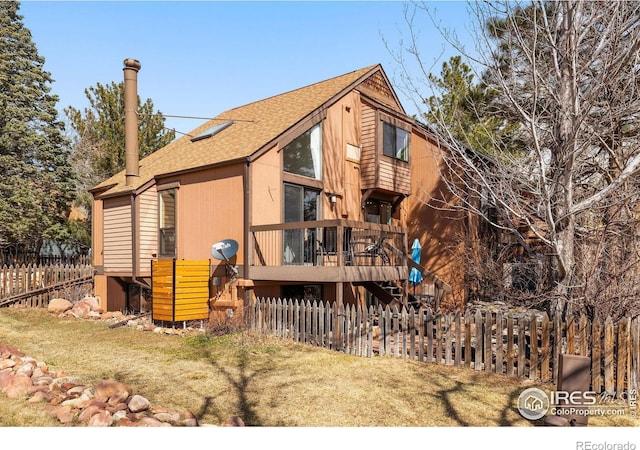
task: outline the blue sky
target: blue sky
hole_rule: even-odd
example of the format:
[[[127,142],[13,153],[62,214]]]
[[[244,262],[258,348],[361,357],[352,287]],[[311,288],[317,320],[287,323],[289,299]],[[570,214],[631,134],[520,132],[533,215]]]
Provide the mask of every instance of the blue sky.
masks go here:
[[[53,77],[52,91],[59,96],[59,111],[70,105],[80,109],[88,105],[83,90],[98,83],[120,82],[123,78],[122,61],[129,57],[138,59],[142,66],[138,79],[138,91],[142,99],[151,98],[156,109],[167,115],[212,117],[226,110],[380,62],[393,82],[398,68],[385,43],[396,52],[400,47],[400,38],[408,32],[403,12],[405,4],[399,1],[324,1],[232,2],[210,1],[91,1],[23,1],[19,12],[45,62],[45,68]],[[457,1],[432,1],[428,4],[437,11],[438,20],[461,31],[467,23],[466,3]],[[419,22],[420,40],[424,58],[431,62],[442,54],[443,41],[439,33],[425,17]],[[166,125],[180,132],[189,132],[204,121],[167,118]],[[398,92],[407,111],[414,113],[411,101]]]

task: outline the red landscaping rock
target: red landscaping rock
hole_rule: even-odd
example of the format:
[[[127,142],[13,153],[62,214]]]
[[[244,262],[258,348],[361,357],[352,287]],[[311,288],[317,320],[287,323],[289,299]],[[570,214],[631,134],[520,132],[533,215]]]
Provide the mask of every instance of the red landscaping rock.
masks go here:
[[[46,403],[48,408],[61,424],[68,426],[85,426],[98,427],[119,426],[152,427],[181,426],[199,426],[196,416],[189,411],[181,413],[171,412],[165,408],[154,406],[142,395],[133,395],[132,387],[124,383],[108,380],[101,381],[94,387],[85,386],[62,372],[49,371],[45,364],[25,356],[8,356],[9,353],[20,354],[18,350],[1,343],[5,356],[0,361],[12,361],[14,364],[0,372],[0,386],[5,394],[10,397],[26,396],[29,403]],[[233,418],[227,426],[244,426],[241,418]]]
[[[98,383],[95,388],[95,398],[103,397],[101,398],[109,399],[111,396],[125,392],[127,393],[127,397],[133,393],[133,389],[125,383],[109,380],[103,380]]]
[[[3,390],[6,396],[10,398],[18,398],[27,394],[28,388],[32,386],[32,382],[30,377],[26,375],[22,374],[16,374],[13,378],[9,383]]]
[[[10,368],[15,366],[16,364],[16,362],[14,360],[10,359],[4,359],[0,360],[0,370],[2,370]]]
[[[56,298],[58,299],[53,299],[49,302],[48,307],[48,312],[56,314],[60,314],[65,312],[73,307],[73,305],[70,301],[60,298]]]
[[[231,416],[223,422],[222,422],[221,426],[224,427],[244,427],[245,425],[244,421],[239,417],[237,416]]]
[[[0,390],[4,390],[9,384],[13,378],[15,376],[9,372],[6,372],[0,371]]]
[[[135,395],[129,400],[128,406],[131,412],[136,413],[148,410],[151,406],[149,400],[139,395]]]
[[[107,411],[103,410],[92,415],[88,423],[88,426],[93,427],[106,427],[111,426],[112,422],[112,414]]]
[[[16,348],[10,345],[2,343],[0,343],[0,359],[3,358],[9,358],[12,356],[17,356],[22,357],[26,355],[20,351]]]
[[[53,413],[62,424],[69,424],[73,421],[74,415],[71,406],[59,406],[54,409]]]
[[[71,308],[71,314],[76,317],[82,318],[86,318],[91,310],[91,305],[85,301],[81,301],[77,303]]]
[[[92,416],[102,410],[99,407],[94,405],[89,405],[91,406],[88,406],[83,410],[82,411],[78,417],[78,421],[82,423],[88,423]]]

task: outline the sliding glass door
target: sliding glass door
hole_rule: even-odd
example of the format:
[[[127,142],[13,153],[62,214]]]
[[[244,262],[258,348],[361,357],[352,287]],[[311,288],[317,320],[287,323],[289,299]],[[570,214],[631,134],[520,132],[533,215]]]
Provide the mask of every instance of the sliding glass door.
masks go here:
[[[293,222],[314,221],[319,219],[320,215],[320,191],[298,185],[284,183],[284,222],[289,223]],[[315,259],[316,241],[316,228],[308,228],[306,229],[284,230],[284,239],[283,256],[285,264],[298,264],[313,263]]]

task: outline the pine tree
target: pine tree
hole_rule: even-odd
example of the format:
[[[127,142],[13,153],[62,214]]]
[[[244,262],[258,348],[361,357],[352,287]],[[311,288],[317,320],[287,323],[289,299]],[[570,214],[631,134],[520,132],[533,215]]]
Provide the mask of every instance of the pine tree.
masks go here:
[[[91,184],[88,189],[125,168],[124,83],[111,82],[108,86],[98,83],[84,91],[91,107],[81,111],[71,106],[64,110],[76,135],[74,154],[82,153]],[[175,137],[175,132],[165,129],[163,113],[154,112],[152,99],[146,99],[143,104],[138,97],[138,109],[139,122],[138,131],[139,157],[143,158],[171,142]]]
[[[125,131],[124,108],[124,82],[112,82],[106,85],[99,83],[84,90],[90,106],[81,111],[69,105],[64,111],[74,134],[74,139],[71,158],[74,169],[78,176],[76,204],[84,209],[86,216],[90,217],[92,197],[87,190],[91,188],[125,168]],[[138,96],[138,135],[139,157],[143,158],[170,143],[175,137],[175,132],[167,130],[164,125],[165,119],[161,112],[155,112],[152,100],[146,99],[143,104]],[[84,235],[90,240],[87,221]],[[82,226],[75,231],[82,232]]]
[[[23,252],[38,252],[43,239],[58,239],[67,231],[67,216],[73,196],[73,173],[69,160],[69,146],[64,134],[64,124],[58,119],[56,110],[57,96],[50,94],[51,74],[44,70],[44,58],[40,56],[28,30],[24,25],[18,12],[20,3],[11,1],[1,1],[0,7],[0,165],[2,172],[0,179],[0,245],[4,247],[11,246]]]

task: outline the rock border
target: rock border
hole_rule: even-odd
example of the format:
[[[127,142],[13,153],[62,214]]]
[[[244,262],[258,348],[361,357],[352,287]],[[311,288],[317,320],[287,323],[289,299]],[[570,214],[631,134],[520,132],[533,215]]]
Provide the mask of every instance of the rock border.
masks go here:
[[[199,423],[197,417],[190,411],[177,412],[154,406],[143,396],[135,393],[132,387],[127,384],[111,380],[102,380],[94,386],[88,386],[65,373],[51,371],[45,362],[35,360],[9,344],[0,343],[0,391],[10,398],[25,398],[28,403],[35,404],[42,403],[63,426],[114,427],[191,427],[208,426]],[[87,297],[75,304],[61,298],[50,300],[48,307],[48,311],[61,317],[73,317],[82,319],[111,321],[116,326],[127,326],[137,330],[183,336],[201,334],[205,332],[203,327],[184,326],[183,328],[161,327],[154,325],[148,316],[127,315],[120,312],[103,312],[99,307],[98,299],[94,297]],[[244,422],[239,416],[231,416],[219,425],[229,427],[245,426]]]

